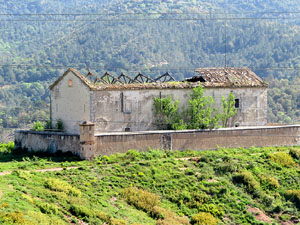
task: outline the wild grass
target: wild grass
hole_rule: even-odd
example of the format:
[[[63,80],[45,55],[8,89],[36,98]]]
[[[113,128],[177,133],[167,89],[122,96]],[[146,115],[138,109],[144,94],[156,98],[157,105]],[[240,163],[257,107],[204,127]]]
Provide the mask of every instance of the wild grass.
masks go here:
[[[157,195],[152,193],[145,190],[140,189],[135,187],[131,187],[124,189],[124,190],[122,194],[124,198],[128,203],[133,205],[138,209],[140,209],[148,213],[154,212],[153,211],[154,208],[156,205],[157,207],[160,200],[160,197]]]
[[[203,212],[201,212],[195,215],[193,215],[191,220],[192,224],[199,225],[215,225],[219,222],[218,221],[214,216],[209,213]]]
[[[299,160],[300,160],[300,149],[298,148],[290,148],[289,153],[294,159]]]
[[[300,207],[300,190],[288,190],[286,193],[286,197],[291,200],[295,202],[297,205],[299,209]]]
[[[74,196],[79,197],[81,196],[81,192],[80,190],[76,188],[71,186],[71,185],[64,181],[58,179],[52,178],[50,178],[45,181],[45,187],[50,189],[51,190],[61,192],[63,192],[69,195],[73,195]]]
[[[285,152],[280,152],[276,153],[273,153],[269,155],[269,156],[271,160],[272,161],[276,163],[282,165],[280,166],[292,167],[296,165],[296,164],[291,156]]]
[[[258,208],[263,211],[278,224],[285,222],[290,223],[300,219],[299,196],[300,170],[298,165],[299,161],[297,157],[298,147],[280,147],[224,149],[220,148],[216,151],[174,151],[152,150],[141,152],[131,150],[126,153],[99,157],[92,161],[81,161],[63,156],[48,156],[44,158],[40,155],[20,153],[21,157],[12,151],[9,146],[1,145],[0,160],[0,172],[9,168],[14,172],[0,177],[0,224],[106,224],[110,225],[153,224],[159,225],[200,224],[262,224],[255,216],[246,211],[248,207]],[[77,169],[40,173],[33,170],[51,166],[58,167],[67,165],[77,166]]]

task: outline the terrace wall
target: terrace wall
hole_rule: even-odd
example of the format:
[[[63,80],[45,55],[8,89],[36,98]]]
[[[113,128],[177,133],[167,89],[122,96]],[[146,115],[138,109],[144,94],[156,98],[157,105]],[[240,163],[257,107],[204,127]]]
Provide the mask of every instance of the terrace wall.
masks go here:
[[[24,149],[30,151],[42,151],[46,152],[54,153],[58,151],[67,152],[71,152],[76,155],[79,155],[80,147],[80,136],[75,134],[67,134],[59,132],[42,132],[38,131],[20,130],[16,130],[15,133],[15,148],[20,149]]]
[[[131,149],[142,151],[146,151],[150,148],[155,149],[184,150],[188,149],[195,150],[212,150],[221,147],[249,147],[254,146],[258,147],[267,146],[291,146],[300,145],[300,125],[293,125],[289,126],[277,126],[271,127],[267,126],[259,127],[228,128],[211,130],[195,130],[173,131],[154,131],[132,132],[107,133],[95,134],[93,140],[83,140],[83,134],[80,140],[80,135],[70,135],[58,133],[23,131],[16,131],[15,138],[16,147],[36,151],[40,150],[54,152],[58,150],[65,152],[70,151],[84,159],[89,159],[101,155],[108,155],[118,153],[123,153]],[[90,129],[88,126],[86,129]]]

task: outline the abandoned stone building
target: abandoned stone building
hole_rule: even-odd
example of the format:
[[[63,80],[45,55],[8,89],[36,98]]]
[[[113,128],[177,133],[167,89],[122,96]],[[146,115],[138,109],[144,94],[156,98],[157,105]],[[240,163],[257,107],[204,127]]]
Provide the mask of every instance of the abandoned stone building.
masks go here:
[[[79,134],[79,124],[83,121],[92,121],[95,125],[95,132],[138,131],[156,130],[153,107],[154,97],[165,97],[169,95],[175,100],[179,100],[179,108],[186,105],[193,88],[199,85],[203,86],[205,90],[205,95],[214,97],[216,108],[221,107],[221,100],[222,96],[227,97],[231,91],[236,98],[235,105],[237,109],[237,113],[231,121],[231,126],[252,126],[265,125],[267,122],[267,84],[260,79],[255,73],[246,68],[203,68],[195,70],[196,76],[181,82],[172,82],[168,74],[166,82],[162,82],[160,79],[154,80],[139,73],[135,80],[122,74],[119,78],[114,78],[107,73],[105,78],[95,78],[92,81],[90,72],[85,76],[74,69],[69,69],[50,86],[51,96],[51,102],[50,111],[52,124],[55,124],[58,119],[62,120],[66,133]]]

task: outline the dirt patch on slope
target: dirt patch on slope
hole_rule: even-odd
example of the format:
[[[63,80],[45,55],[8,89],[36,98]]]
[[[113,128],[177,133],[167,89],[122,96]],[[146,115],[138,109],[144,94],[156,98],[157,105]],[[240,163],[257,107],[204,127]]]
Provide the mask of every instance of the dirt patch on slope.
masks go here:
[[[246,208],[248,212],[252,214],[256,219],[256,220],[264,222],[270,223],[274,220],[268,216],[261,210],[257,208],[253,208],[249,206],[246,207]]]

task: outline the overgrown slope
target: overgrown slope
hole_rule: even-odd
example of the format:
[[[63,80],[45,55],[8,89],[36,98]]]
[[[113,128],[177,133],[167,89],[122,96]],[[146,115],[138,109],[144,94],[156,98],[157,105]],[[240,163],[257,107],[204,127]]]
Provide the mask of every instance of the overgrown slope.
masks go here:
[[[37,120],[46,120],[50,117],[47,105],[39,105],[40,100],[49,103],[49,93],[47,87],[69,67],[74,67],[86,74],[86,63],[93,72],[101,76],[106,70],[116,75],[122,72],[133,77],[139,72],[155,77],[168,71],[179,80],[194,75],[193,70],[198,67],[225,67],[225,51],[226,53],[226,66],[247,66],[263,77],[275,82],[283,78],[292,79],[296,74],[300,64],[297,47],[300,41],[299,19],[295,13],[277,13],[300,10],[300,2],[293,0],[283,2],[265,1],[198,1],[154,1],[150,0],[120,1],[94,0],[82,1],[76,0],[50,1],[40,0],[20,1],[12,0],[8,1],[0,1],[0,22],[1,28],[0,51],[0,136],[3,128],[21,127]],[[295,107],[285,108],[285,98],[294,99],[300,95],[296,89],[293,93],[284,94],[276,105],[270,104],[269,122],[293,123],[298,119],[300,107],[294,102]],[[274,90],[269,95],[274,102]],[[36,111],[40,111],[32,117],[30,116]],[[41,84],[37,91],[37,82]],[[26,88],[33,84],[34,88]]]
[[[13,158],[14,154],[2,147],[2,152],[7,151],[0,155],[0,168],[15,168],[11,175],[0,176],[0,222],[7,224],[116,224],[199,224],[235,224],[292,223],[300,222],[300,167],[300,147],[273,147],[242,149],[219,149],[215,151],[186,151],[182,152],[174,151],[150,150],[146,152],[138,152],[131,150],[127,153],[100,157],[91,162],[86,161],[72,162],[73,166],[79,165],[79,168],[54,172],[33,172],[33,169],[59,165],[55,161],[56,157],[39,159],[28,156],[24,162],[15,162],[3,159]],[[62,166],[67,166],[71,162],[62,162]]]

